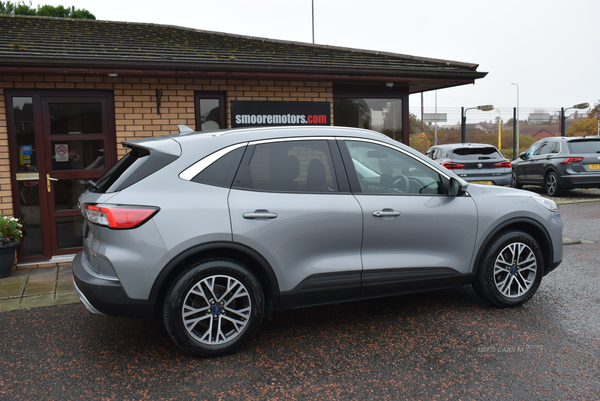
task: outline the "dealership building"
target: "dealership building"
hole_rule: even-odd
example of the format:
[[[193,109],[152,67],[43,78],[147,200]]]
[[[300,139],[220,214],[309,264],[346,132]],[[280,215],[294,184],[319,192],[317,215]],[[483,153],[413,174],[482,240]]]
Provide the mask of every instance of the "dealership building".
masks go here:
[[[405,143],[409,142],[409,94],[473,83],[486,75],[474,64],[373,51],[266,39],[154,24],[22,16],[0,16],[0,213],[22,219],[26,233],[17,250],[17,268],[68,264],[82,244],[82,217],[77,207],[77,198],[85,190],[88,180],[95,180],[126,153],[120,141],[177,133],[180,124],[196,130],[277,125],[336,125],[373,129]]]

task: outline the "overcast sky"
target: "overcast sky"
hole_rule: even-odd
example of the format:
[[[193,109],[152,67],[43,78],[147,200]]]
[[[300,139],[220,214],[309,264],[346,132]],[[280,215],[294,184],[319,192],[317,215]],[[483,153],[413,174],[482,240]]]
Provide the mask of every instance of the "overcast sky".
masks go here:
[[[501,2],[466,0],[314,0],[314,21],[315,43],[319,44],[381,51],[479,64],[478,71],[488,72],[487,76],[471,85],[437,91],[437,113],[448,113],[448,123],[458,123],[461,106],[470,107],[490,103],[499,108],[504,121],[511,117],[519,98],[520,118],[525,119],[529,113],[539,109],[552,113],[579,103],[587,102],[593,105],[600,100],[600,48],[598,44],[600,28],[600,0],[563,1],[505,0]],[[198,29],[301,42],[312,42],[312,0],[149,0],[139,1],[117,0],[41,0],[32,4],[71,5],[89,10],[100,20],[142,22],[173,25]],[[473,110],[468,112],[469,121],[493,120],[499,113]],[[435,112],[435,92],[426,92],[424,96],[425,112]],[[410,111],[420,116],[420,95],[411,95]]]

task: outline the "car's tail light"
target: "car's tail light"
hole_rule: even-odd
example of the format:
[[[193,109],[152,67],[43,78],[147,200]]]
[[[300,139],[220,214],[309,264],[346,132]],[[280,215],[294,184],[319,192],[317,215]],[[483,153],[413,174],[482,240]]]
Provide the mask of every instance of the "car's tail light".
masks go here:
[[[584,160],[584,158],[582,157],[569,157],[571,158],[567,158],[560,164],[569,164],[577,162],[580,162]]]
[[[510,161],[507,160],[502,162],[496,163],[495,162],[494,167],[499,168],[511,168],[512,166]]]
[[[463,169],[467,166],[464,164],[449,162],[444,162],[440,164],[442,165],[442,166],[450,170],[459,169]]]
[[[89,222],[96,224],[105,226],[114,229],[128,229],[138,227],[147,221],[160,210],[154,207],[132,206],[109,205],[104,206],[90,205],[85,206],[86,217]]]

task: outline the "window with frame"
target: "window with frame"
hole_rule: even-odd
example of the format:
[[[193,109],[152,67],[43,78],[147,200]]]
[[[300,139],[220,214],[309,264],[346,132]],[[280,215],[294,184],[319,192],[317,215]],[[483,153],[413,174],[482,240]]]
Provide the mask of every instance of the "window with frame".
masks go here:
[[[225,113],[225,93],[221,92],[195,92],[195,106],[196,128],[197,131],[206,131],[227,128]]]
[[[356,141],[345,141],[361,186],[362,194],[396,194],[425,195],[439,194],[442,190],[441,178],[438,172],[414,158],[395,149],[385,146],[368,142]]]
[[[334,193],[339,192],[328,143],[323,140],[312,140],[310,141],[289,141],[265,143],[256,145],[247,165],[242,165],[235,181],[236,187],[249,189],[280,192],[295,192]]]

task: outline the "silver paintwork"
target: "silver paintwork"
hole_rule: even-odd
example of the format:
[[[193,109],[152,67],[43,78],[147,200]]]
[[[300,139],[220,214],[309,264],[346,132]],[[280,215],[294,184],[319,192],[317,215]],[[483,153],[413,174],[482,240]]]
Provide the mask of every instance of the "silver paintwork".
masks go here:
[[[530,192],[506,188],[468,184],[449,171],[414,150],[376,132],[342,127],[289,127],[231,130],[136,140],[131,144],[180,155],[173,163],[118,193],[105,194],[83,193],[80,203],[125,204],[160,207],[160,211],[146,224],[131,230],[113,230],[91,224],[84,246],[85,267],[91,274],[99,256],[107,260],[129,298],[147,300],[153,285],[165,266],[180,254],[199,245],[214,242],[238,243],[253,250],[266,260],[274,272],[280,291],[290,291],[309,276],[321,273],[358,272],[363,270],[411,267],[448,267],[460,273],[471,273],[474,269],[475,255],[498,226],[511,219],[522,218],[537,222],[547,230],[554,248],[554,263],[562,260],[562,222],[559,214],[534,201]],[[302,193],[277,193],[216,187],[188,181],[191,172],[180,179],[179,174],[200,162],[203,167],[210,164],[204,158],[252,142],[295,140],[305,137],[361,140],[381,144],[399,151],[437,171],[444,179],[457,178],[468,191],[464,196],[434,195],[423,196]],[[389,209],[401,215],[378,217],[372,213]]]

